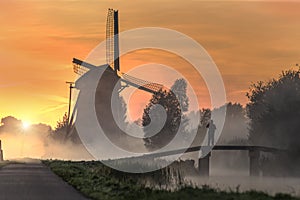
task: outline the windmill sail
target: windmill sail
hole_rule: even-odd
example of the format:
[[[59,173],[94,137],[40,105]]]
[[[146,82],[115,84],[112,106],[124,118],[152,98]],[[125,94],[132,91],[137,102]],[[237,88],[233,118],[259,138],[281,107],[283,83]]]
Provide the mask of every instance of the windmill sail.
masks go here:
[[[109,64],[114,70],[116,72],[120,70],[119,57],[119,35],[118,37],[119,32],[118,13],[118,11],[117,10],[109,9],[108,11],[106,27],[106,58],[107,64]]]
[[[159,90],[163,89],[163,85],[156,83],[151,82],[141,79],[135,77],[127,74],[125,73],[120,73],[123,75],[120,77],[122,82],[126,84],[151,93],[157,93]],[[73,69],[75,73],[79,75],[83,75],[85,73],[90,69],[97,67],[97,66],[91,64],[80,60],[79,59],[73,58],[73,63],[74,67]],[[101,67],[107,67],[107,65],[101,65],[103,66],[98,66]]]
[[[156,83],[151,82],[137,78],[133,76],[127,75],[129,74],[122,73],[122,81],[126,83],[127,84],[140,89],[151,93],[155,93],[159,92],[159,90],[163,89],[163,85]]]
[[[128,86],[132,86],[150,93],[156,93],[163,88],[163,85],[151,82],[134,77],[124,73],[121,73],[121,78],[116,71],[120,71],[119,56],[119,35],[118,37],[119,32],[118,11],[113,9],[108,9],[106,28],[106,59],[107,65],[101,65],[104,67],[110,66],[125,85],[120,91],[121,91]],[[74,72],[79,75],[83,75],[90,69],[96,67],[96,66],[86,62],[80,60],[73,57]]]

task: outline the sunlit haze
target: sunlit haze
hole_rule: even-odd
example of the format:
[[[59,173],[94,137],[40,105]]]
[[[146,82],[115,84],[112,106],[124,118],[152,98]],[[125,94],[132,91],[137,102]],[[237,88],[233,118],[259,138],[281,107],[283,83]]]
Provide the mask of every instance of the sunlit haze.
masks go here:
[[[26,122],[22,122],[22,126],[24,130],[26,130],[30,127],[30,123],[29,123],[25,121]]]

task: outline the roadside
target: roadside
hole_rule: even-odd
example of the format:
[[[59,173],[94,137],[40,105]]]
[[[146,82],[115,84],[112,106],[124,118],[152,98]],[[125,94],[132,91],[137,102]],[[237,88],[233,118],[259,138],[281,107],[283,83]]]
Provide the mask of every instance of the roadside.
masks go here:
[[[144,174],[133,174],[121,172],[112,169],[106,166],[99,161],[83,161],[77,162],[67,161],[52,160],[43,162],[50,167],[52,171],[63,178],[67,182],[79,191],[92,199],[101,200],[106,199],[113,200],[138,199],[140,200],[145,199],[149,200],[162,199],[166,200],[181,199],[197,200],[201,199],[210,200],[279,200],[299,200],[299,198],[293,197],[290,195],[280,193],[272,196],[260,191],[248,191],[240,192],[239,188],[228,191],[210,188],[209,186],[205,185],[199,188],[185,185],[185,183],[177,182],[177,189],[173,190],[174,191],[163,189],[164,184],[169,184],[173,180],[168,180],[168,175],[163,170]],[[149,180],[156,184],[149,187]]]
[[[39,200],[41,199],[46,200],[86,200],[86,198],[56,175],[46,166],[39,162],[24,162],[20,162],[13,161],[9,162],[1,163],[2,168],[0,170],[0,200]]]

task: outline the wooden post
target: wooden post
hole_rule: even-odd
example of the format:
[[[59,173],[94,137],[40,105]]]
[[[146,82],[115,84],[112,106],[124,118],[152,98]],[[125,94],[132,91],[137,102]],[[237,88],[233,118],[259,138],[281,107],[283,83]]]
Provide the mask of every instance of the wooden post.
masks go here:
[[[208,153],[205,157],[201,158],[199,158],[198,163],[198,168],[200,176],[207,177],[209,176],[210,159],[211,153]]]
[[[70,121],[71,107],[72,91],[73,87],[74,89],[73,83],[74,85],[74,82],[70,82],[68,81],[65,83],[69,84],[69,102],[68,107],[67,122],[66,131],[66,135],[65,139],[69,134],[70,126],[71,126]]]
[[[260,166],[259,162],[260,152],[259,150],[251,149],[253,150],[249,150],[249,157],[250,161],[249,165],[249,170],[250,176],[259,176],[260,174]]]
[[[3,156],[2,143],[0,139],[0,162],[4,161]]]

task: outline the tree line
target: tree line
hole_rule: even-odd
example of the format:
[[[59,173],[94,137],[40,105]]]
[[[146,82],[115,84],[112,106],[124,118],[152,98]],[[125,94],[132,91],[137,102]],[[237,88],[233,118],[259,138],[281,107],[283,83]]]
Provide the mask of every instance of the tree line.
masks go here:
[[[300,153],[300,89],[300,70],[287,70],[280,73],[278,77],[265,82],[260,81],[251,85],[246,95],[249,101],[245,107],[238,103],[234,103],[230,102],[225,105],[227,109],[224,127],[220,138],[218,144],[245,144],[258,145],[285,149],[291,152],[289,155],[279,157],[285,162],[278,162],[278,159],[265,159],[269,163],[275,163],[281,169],[288,166],[300,166],[300,159],[298,156]],[[206,127],[211,117],[211,110],[206,108],[196,111],[189,112],[189,100],[187,94],[187,82],[183,79],[179,79],[175,81],[170,90],[163,89],[153,95],[144,110],[140,123],[144,128],[144,144],[150,150],[158,149],[169,143],[175,136],[178,131],[182,132],[188,137],[191,130],[190,125],[192,123],[189,119],[191,115],[200,114],[200,120],[197,124],[196,128],[197,133],[193,146],[202,141],[207,131]],[[166,114],[165,119],[165,123],[157,134],[151,135],[152,131],[148,124],[157,125],[161,122],[163,116],[162,112]],[[57,126],[54,132],[58,135],[64,132],[66,120],[64,117],[63,120],[58,122]],[[123,115],[126,116],[126,104],[122,104]],[[216,111],[221,108],[215,108]],[[186,140],[183,136],[182,140]],[[296,172],[297,170],[289,170]],[[59,137],[54,134],[54,137]]]

